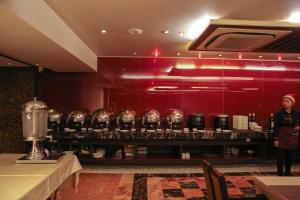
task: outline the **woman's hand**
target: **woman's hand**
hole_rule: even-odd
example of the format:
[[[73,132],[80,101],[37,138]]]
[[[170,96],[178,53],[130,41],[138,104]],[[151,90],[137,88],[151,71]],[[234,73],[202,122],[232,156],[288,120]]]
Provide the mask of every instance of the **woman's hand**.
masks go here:
[[[274,146],[277,147],[279,147],[279,141],[277,140],[274,141]]]

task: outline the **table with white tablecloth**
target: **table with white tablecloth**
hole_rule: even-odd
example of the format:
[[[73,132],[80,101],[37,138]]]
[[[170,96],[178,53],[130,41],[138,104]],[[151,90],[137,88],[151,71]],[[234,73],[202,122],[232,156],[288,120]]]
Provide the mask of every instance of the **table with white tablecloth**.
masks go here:
[[[300,177],[284,176],[255,176],[254,182],[256,187],[257,193],[263,193],[268,199],[275,200],[299,200],[300,198]]]
[[[72,154],[67,154],[62,157],[57,163],[53,164],[16,164],[16,160],[25,155],[21,154],[0,154],[0,199],[11,200],[17,199],[28,200],[35,199],[33,200],[46,199],[51,196],[66,179],[71,175],[75,175],[75,181],[74,185],[76,188],[79,181],[79,172],[82,168],[76,156]]]

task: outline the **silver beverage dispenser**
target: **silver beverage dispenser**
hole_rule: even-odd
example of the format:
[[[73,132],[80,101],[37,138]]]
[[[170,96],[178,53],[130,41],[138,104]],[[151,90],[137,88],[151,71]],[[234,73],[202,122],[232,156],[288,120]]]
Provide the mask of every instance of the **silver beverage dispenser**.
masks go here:
[[[35,97],[33,101],[30,101],[26,103],[22,106],[22,117],[23,135],[25,140],[28,141],[32,141],[32,147],[31,152],[27,155],[26,159],[33,160],[40,160],[44,158],[44,153],[43,149],[39,146],[38,142],[43,141],[47,134],[48,111],[47,105],[43,102],[42,101],[38,101],[36,97]]]

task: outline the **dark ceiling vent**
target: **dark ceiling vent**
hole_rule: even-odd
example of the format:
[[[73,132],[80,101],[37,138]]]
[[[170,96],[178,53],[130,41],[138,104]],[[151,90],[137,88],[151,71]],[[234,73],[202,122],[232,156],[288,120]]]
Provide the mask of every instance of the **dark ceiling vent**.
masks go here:
[[[285,53],[291,53],[300,52],[300,31],[295,31],[284,37],[271,43],[266,45],[259,49],[256,50],[262,52]]]

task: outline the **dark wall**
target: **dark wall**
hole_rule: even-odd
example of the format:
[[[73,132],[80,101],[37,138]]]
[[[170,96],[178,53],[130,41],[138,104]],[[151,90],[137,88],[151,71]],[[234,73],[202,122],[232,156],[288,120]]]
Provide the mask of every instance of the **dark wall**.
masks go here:
[[[23,152],[24,148],[24,144],[22,134],[22,121],[21,108],[24,103],[33,99],[35,90],[35,81],[34,70],[29,67],[24,68],[18,67],[12,67],[8,68],[2,67],[0,69],[0,153],[11,152]]]

